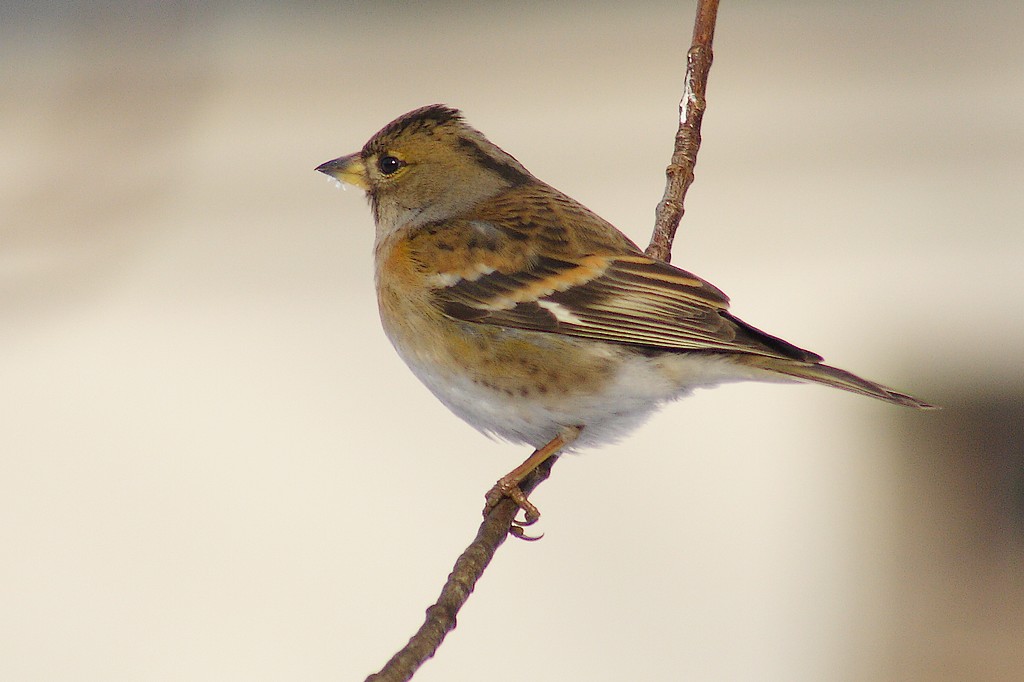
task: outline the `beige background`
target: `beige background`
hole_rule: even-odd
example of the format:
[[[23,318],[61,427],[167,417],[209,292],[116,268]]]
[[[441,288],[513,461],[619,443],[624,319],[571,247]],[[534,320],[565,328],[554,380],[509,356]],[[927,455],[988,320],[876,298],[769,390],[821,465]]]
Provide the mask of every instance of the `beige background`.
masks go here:
[[[312,167],[356,148],[389,119],[424,103],[447,102],[545,179],[646,243],[668,158],[692,17],[691,3],[361,5],[345,4],[279,9],[267,4],[119,3],[47,4],[23,2],[0,12],[0,680],[362,680],[406,641],[475,528],[484,491],[527,453],[486,439],[447,413],[401,364],[378,328],[371,279],[372,220],[358,191],[336,192]],[[727,290],[739,315],[838,364],[945,405],[941,414],[918,414],[819,387],[729,386],[674,404],[621,444],[565,460],[537,495],[545,540],[503,547],[446,644],[416,680],[1018,680],[1024,678],[1024,304],[1024,96],[1024,8],[1012,0],[986,3],[726,3],[721,10],[701,156],[674,260]]]

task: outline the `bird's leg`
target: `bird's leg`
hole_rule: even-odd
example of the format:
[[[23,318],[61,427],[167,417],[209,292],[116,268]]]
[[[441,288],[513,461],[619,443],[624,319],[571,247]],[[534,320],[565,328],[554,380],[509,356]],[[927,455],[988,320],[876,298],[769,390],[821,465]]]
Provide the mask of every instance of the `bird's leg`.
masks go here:
[[[511,499],[524,513],[524,521],[513,520],[511,534],[523,539],[537,539],[524,535],[522,528],[536,523],[540,516],[538,508],[530,502],[519,487],[519,483],[535,469],[577,439],[583,426],[566,427],[562,432],[542,447],[536,450],[521,464],[500,479],[496,483],[485,496],[486,503],[483,512],[485,517],[505,496]]]

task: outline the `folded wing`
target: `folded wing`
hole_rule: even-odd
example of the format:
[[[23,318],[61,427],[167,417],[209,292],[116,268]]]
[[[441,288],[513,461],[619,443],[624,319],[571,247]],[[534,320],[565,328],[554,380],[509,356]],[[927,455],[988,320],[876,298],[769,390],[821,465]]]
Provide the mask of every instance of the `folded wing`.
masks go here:
[[[741,353],[818,363],[821,357],[750,326],[728,313],[728,298],[715,287],[696,276],[665,263],[638,254],[625,256],[591,255],[570,259],[541,257],[513,272],[492,271],[470,278],[452,278],[435,290],[437,303],[448,316],[464,321],[560,334],[667,351]]]

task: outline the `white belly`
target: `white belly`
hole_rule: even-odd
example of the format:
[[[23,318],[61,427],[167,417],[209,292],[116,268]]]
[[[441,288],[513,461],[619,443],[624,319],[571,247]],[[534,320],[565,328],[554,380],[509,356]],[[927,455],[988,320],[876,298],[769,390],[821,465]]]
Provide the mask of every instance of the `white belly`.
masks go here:
[[[583,430],[571,450],[617,441],[639,426],[664,403],[687,395],[695,388],[715,386],[722,383],[752,379],[772,379],[766,373],[731,362],[725,355],[674,354],[653,358],[631,353],[617,346],[600,344],[601,348],[618,356],[618,368],[613,377],[598,392],[584,393],[567,392],[556,400],[515,395],[476,383],[464,372],[453,376],[449,370],[439,371],[430,362],[403,357],[414,373],[442,403],[458,416],[483,433],[513,442],[525,443],[535,448],[541,447],[569,426],[584,426]]]

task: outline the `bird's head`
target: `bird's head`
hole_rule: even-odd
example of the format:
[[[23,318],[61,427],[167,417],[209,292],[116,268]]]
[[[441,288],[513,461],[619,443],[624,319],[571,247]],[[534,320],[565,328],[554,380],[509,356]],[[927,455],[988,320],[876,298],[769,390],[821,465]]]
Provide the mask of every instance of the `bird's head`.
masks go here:
[[[379,236],[395,230],[453,218],[470,209],[479,202],[511,187],[536,180],[516,159],[488,140],[483,134],[466,124],[458,110],[442,105],[430,105],[405,114],[385,126],[368,141],[361,151],[326,162],[315,169],[337,180],[365,190],[372,206]]]

